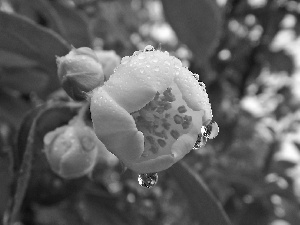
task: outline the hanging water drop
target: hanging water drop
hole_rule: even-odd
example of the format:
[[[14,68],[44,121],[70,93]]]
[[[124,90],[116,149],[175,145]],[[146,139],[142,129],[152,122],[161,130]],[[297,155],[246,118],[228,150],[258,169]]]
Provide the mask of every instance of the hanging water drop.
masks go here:
[[[205,146],[207,142],[207,138],[205,137],[201,134],[199,134],[196,142],[194,145],[193,150],[199,150],[200,148]]]
[[[150,51],[154,51],[155,50],[153,46],[149,45],[148,45],[144,48],[144,52]]]
[[[139,174],[138,177],[138,182],[140,186],[147,188],[151,188],[156,185],[156,184],[158,180],[158,173],[145,173],[143,174]]]
[[[203,136],[209,139],[213,139],[214,138],[218,135],[219,129],[218,124],[216,122],[212,121],[208,124],[208,125],[204,127],[204,125],[201,129],[201,132]]]

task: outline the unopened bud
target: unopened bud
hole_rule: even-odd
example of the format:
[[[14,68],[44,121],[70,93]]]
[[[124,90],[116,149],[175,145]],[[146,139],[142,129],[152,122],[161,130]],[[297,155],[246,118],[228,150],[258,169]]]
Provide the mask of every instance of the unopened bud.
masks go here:
[[[101,63],[100,65],[99,60],[94,51],[86,47],[76,49],[72,49],[70,53],[65,56],[57,58],[58,74],[60,80],[64,89],[68,94],[71,97],[75,100],[82,100],[86,99],[86,93],[101,85],[103,85],[104,79],[103,69]]]
[[[110,76],[110,75],[114,73],[114,69],[119,65],[121,60],[120,56],[116,54],[114,50],[107,51],[103,50],[99,50],[94,52],[96,53],[96,54],[99,59],[99,61],[101,64],[102,65],[105,78],[105,80],[108,80]]]
[[[97,161],[98,148],[105,145],[99,145],[99,141],[101,143],[97,138],[94,132],[91,128],[87,126],[82,123],[76,123],[74,124],[66,125],[58,128],[46,134],[44,138],[44,149],[48,161],[52,170],[59,175],[64,178],[76,178],[90,173],[93,169]]]

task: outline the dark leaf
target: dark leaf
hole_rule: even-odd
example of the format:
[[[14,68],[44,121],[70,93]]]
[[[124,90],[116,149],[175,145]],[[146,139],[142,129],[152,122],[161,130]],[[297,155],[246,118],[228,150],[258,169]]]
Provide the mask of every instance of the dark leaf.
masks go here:
[[[166,171],[175,179],[185,194],[188,199],[190,203],[190,207],[191,213],[195,220],[197,220],[198,224],[205,225],[229,225],[231,224],[228,218],[219,202],[215,199],[204,182],[199,175],[198,175],[184,162],[180,161],[172,166],[172,167]]]
[[[28,94],[34,91],[35,92],[39,92],[46,88],[49,81],[49,76],[42,70],[37,67],[16,67],[12,68],[3,68],[0,75],[1,79],[0,87],[10,88],[11,89],[20,91],[22,93]]]
[[[24,117],[26,112],[31,109],[31,106],[20,98],[19,96],[16,96],[9,92],[8,91],[0,90],[0,116],[4,118],[12,124],[13,124],[16,129],[20,126],[21,122]]]
[[[118,209],[115,199],[113,198],[108,198],[106,199],[88,195],[86,195],[82,201],[80,209],[81,214],[83,218],[87,218],[87,223],[91,225],[96,225],[100,224],[105,225],[113,225],[117,224],[119,225],[123,225],[136,224],[131,222],[132,218],[127,214]]]
[[[70,51],[70,47],[60,36],[48,29],[40,27],[29,20],[17,15],[0,12],[0,51],[10,52],[13,55],[19,55],[28,61],[35,62],[39,65],[39,69],[44,71],[49,77],[47,87],[43,91],[42,96],[45,96],[60,87],[58,78],[56,72],[56,63],[55,56],[61,56],[65,55]]]
[[[52,6],[56,11],[58,15],[61,20],[65,30],[65,36],[63,36],[68,42],[76,47],[76,48],[81,47],[90,47],[92,46],[92,42],[91,31],[90,31],[87,19],[73,8],[67,6],[62,4],[57,1],[52,1],[51,4]]]
[[[9,201],[10,195],[10,189],[13,175],[12,172],[12,166],[13,162],[12,157],[12,145],[15,131],[10,123],[8,123],[5,119],[0,117],[0,182],[0,217],[1,219],[3,215]]]
[[[175,31],[179,39],[189,47],[195,55],[198,60],[202,63],[206,62],[208,58],[213,52],[218,43],[221,32],[222,20],[222,14],[220,9],[215,0],[192,0],[188,1],[180,0],[162,0],[163,5],[166,18],[172,27]]]
[[[14,10],[20,15],[24,16],[28,18],[37,23],[37,24],[51,29],[57,33],[64,37],[66,33],[65,29],[55,9],[53,8],[48,0],[36,0],[28,1],[18,0],[14,0],[13,3]]]
[[[69,5],[60,1],[54,0],[55,1],[43,0],[35,0],[27,2],[22,0],[15,0],[14,3],[14,7],[16,11],[20,14],[25,16],[29,18],[38,24],[51,29],[59,34],[66,40],[71,44],[76,47],[91,47],[92,45],[91,32],[90,32],[88,23],[86,18]]]

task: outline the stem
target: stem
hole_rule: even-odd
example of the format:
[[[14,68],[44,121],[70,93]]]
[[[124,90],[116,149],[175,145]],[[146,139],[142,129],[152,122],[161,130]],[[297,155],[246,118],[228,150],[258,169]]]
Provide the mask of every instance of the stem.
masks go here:
[[[84,104],[79,111],[77,117],[76,115],[76,119],[82,120],[84,121],[86,117],[86,113],[89,109],[90,105],[90,103],[88,102]]]

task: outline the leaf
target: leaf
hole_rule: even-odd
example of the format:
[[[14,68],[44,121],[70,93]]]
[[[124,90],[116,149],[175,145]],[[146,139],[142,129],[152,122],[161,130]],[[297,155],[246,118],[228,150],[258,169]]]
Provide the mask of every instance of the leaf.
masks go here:
[[[112,198],[110,198],[106,199],[97,197],[90,195],[86,195],[82,200],[80,210],[83,218],[87,218],[86,222],[91,225],[96,225],[100,224],[105,225],[113,225],[117,224],[119,225],[123,225],[136,224],[131,221],[132,217],[118,209],[116,199]]]
[[[92,45],[92,38],[91,31],[90,31],[88,23],[87,18],[80,14],[73,8],[67,6],[57,1],[52,1],[51,4],[52,6],[56,11],[64,27],[66,33],[63,37],[71,44],[75,46],[76,48],[81,47],[91,47]]]
[[[15,130],[6,120],[0,117],[0,182],[0,218],[4,218],[1,216],[3,216],[8,204],[10,196],[10,190],[12,182],[13,175],[12,172],[12,163],[13,165],[12,155],[13,149],[12,151],[13,146]]]
[[[67,54],[70,50],[70,46],[58,35],[49,29],[43,28],[35,24],[31,21],[18,15],[5,13],[6,12],[0,12],[0,50],[8,52],[12,54],[19,55],[27,60],[36,62],[38,64],[38,68],[49,76],[47,86],[41,95],[45,97],[48,94],[60,87],[59,81],[56,72],[57,70],[55,56],[62,56]]]
[[[222,16],[221,11],[215,0],[191,0],[187,1],[183,0],[162,0],[165,15],[167,20],[170,24],[176,33],[179,39],[189,47],[201,63],[205,63],[213,52],[218,43],[221,33],[222,20]]]
[[[37,24],[51,29],[62,36],[63,37],[65,36],[65,32],[63,24],[54,8],[53,8],[48,0],[36,0],[28,1],[18,0],[14,0],[12,3],[14,9],[18,14],[26,17],[37,23]]]
[[[15,128],[19,127],[25,115],[25,113],[31,109],[31,106],[17,96],[14,96],[13,93],[4,90],[0,90],[0,116],[4,118],[12,124],[13,124]]]
[[[15,67],[13,68],[3,68],[1,72],[1,80],[0,87],[10,88],[11,89],[20,91],[22,93],[28,94],[34,91],[35,92],[39,92],[46,88],[49,81],[49,78],[47,74],[42,70],[37,67],[25,67],[21,68]]]
[[[14,199],[11,211],[8,220],[8,224],[16,222],[18,214],[24,198],[29,182],[32,172],[33,163],[33,159],[39,154],[40,154],[43,147],[43,138],[46,133],[52,130],[61,125],[66,123],[74,116],[74,112],[71,112],[75,109],[78,109],[78,104],[72,105],[64,103],[57,104],[51,104],[43,105],[35,109],[25,117],[19,132],[18,143],[18,154],[15,154],[15,170],[19,172],[19,175],[17,181],[17,186],[14,195]]]
[[[11,67],[31,67],[36,66],[38,65],[36,61],[32,60],[22,56],[23,55],[13,53],[8,51],[0,50],[0,66]]]
[[[180,161],[167,170],[167,171],[177,182],[183,191],[186,195],[190,204],[190,208],[192,216],[197,220],[198,224],[205,225],[230,225],[231,223],[228,218],[219,202],[215,199],[204,182],[199,175],[198,175],[184,162]]]
[[[38,24],[46,27],[51,29],[59,34],[66,40],[71,44],[77,48],[85,46],[86,47],[92,47],[92,40],[87,19],[73,8],[66,3],[61,2],[56,0],[52,1],[46,0],[35,0],[27,2],[22,0],[18,0],[14,2],[14,7],[17,12],[31,19]]]

